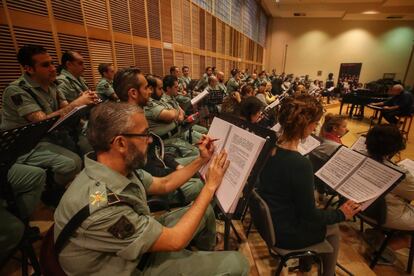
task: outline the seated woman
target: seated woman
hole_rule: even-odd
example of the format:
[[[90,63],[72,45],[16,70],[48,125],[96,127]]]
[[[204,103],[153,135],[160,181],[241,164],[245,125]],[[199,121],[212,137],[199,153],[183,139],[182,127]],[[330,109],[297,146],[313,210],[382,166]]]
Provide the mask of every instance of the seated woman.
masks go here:
[[[319,170],[322,166],[329,158],[339,146],[343,144],[341,138],[348,132],[347,125],[347,120],[345,116],[328,113],[325,115],[324,122],[321,128],[319,136],[323,139],[323,143],[315,149],[309,154],[309,159],[311,160],[314,173]],[[327,187],[319,178],[315,178],[315,185],[318,195],[318,201],[322,202],[324,198],[324,194],[328,192]]]
[[[298,152],[298,145],[301,139],[308,137],[315,129],[323,113],[322,105],[314,98],[308,95],[302,95],[297,97],[291,97],[284,100],[279,113],[279,122],[282,128],[282,133],[275,147],[260,176],[259,193],[268,204],[273,220],[276,238],[276,246],[285,249],[302,249],[322,242],[326,239],[331,245],[334,252],[322,254],[323,266],[323,275],[334,276],[339,247],[339,230],[336,223],[352,218],[360,209],[360,205],[350,201],[345,202],[338,210],[323,210],[315,207],[312,166],[309,160]]]
[[[414,230],[414,206],[409,203],[414,199],[414,176],[402,167],[392,163],[391,158],[397,153],[405,148],[405,144],[402,136],[396,125],[378,125],[368,131],[366,139],[366,144],[369,155],[376,160],[386,165],[397,168],[405,172],[405,179],[400,182],[390,193],[386,194],[385,198],[381,198],[369,207],[364,213],[377,220],[377,222],[386,227],[401,230]]]

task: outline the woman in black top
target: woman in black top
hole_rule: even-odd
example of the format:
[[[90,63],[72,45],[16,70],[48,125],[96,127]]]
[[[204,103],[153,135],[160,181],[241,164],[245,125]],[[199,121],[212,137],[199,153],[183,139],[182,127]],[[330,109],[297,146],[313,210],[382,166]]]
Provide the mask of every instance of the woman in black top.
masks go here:
[[[279,122],[282,128],[282,133],[274,150],[263,170],[260,181],[259,192],[269,206],[273,220],[276,237],[276,246],[285,249],[301,249],[322,242],[326,239],[334,249],[333,253],[323,255],[324,275],[334,275],[339,246],[339,231],[336,223],[352,218],[360,209],[360,205],[349,200],[337,210],[325,210],[317,209],[315,205],[313,175],[312,165],[309,160],[297,151],[298,144],[314,131],[323,113],[322,105],[315,99],[307,94],[296,97],[287,98],[282,104],[279,115]]]

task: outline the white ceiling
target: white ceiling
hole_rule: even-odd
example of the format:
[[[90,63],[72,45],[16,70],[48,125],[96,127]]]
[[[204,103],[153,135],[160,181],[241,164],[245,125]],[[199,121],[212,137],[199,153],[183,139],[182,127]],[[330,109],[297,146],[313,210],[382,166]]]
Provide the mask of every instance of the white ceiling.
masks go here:
[[[259,0],[259,1],[266,12],[273,17],[288,18],[341,18],[344,20],[407,20],[414,21],[414,0],[328,0]],[[295,16],[294,13],[301,13],[306,15],[304,16]],[[364,12],[378,12],[375,14],[364,14]],[[390,19],[389,16],[393,17],[397,16],[399,18]]]

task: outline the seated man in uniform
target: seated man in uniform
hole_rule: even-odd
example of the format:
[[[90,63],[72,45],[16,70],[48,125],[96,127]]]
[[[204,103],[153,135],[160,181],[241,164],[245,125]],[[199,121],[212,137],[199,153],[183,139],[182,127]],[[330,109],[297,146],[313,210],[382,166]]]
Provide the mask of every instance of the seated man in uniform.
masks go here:
[[[191,81],[191,78],[189,74],[189,67],[185,65],[182,68],[182,76],[181,76],[179,81],[184,85],[184,89],[187,91],[189,85]]]
[[[179,132],[177,135],[183,139],[189,141],[190,130],[183,131],[181,126],[183,126],[186,122],[184,116],[184,112],[179,105],[176,99],[178,92],[178,82],[177,78],[171,75],[166,75],[163,80],[163,87],[164,93],[160,100],[176,110],[179,115],[178,122],[180,123],[179,128]],[[191,133],[192,137],[192,141],[196,143],[201,139],[202,135],[207,133],[208,131],[206,128],[198,125],[192,125]]]
[[[216,228],[214,213],[210,203],[217,188],[220,184],[228,165],[225,151],[213,157],[207,176],[206,183],[200,194],[191,206],[176,210],[165,214],[156,219],[150,214],[146,199],[146,195],[167,193],[181,186],[211,158],[215,147],[209,137],[204,138],[200,146],[200,157],[185,167],[165,177],[157,178],[141,170],[145,163],[148,145],[153,141],[142,109],[133,104],[106,102],[96,107],[91,113],[88,130],[88,138],[95,151],[85,157],[85,168],[72,183],[55,212],[54,236],[56,240],[63,228],[74,215],[85,206],[89,205],[90,215],[70,238],[59,255],[59,262],[67,275],[166,275],[247,275],[249,268],[247,261],[239,252],[205,252],[213,249],[215,245]],[[190,251],[185,249],[191,242],[199,251]]]
[[[199,80],[196,85],[194,89],[196,91],[203,91],[208,84],[208,77],[212,76],[213,74],[213,72],[212,67],[208,66],[207,68],[206,66],[205,72],[201,78]]]
[[[191,100],[185,89],[186,85],[185,84],[182,80],[180,74],[181,73],[178,67],[176,66],[171,66],[170,69],[170,75],[172,75],[176,77],[178,81],[178,93],[176,97],[177,102],[179,103],[181,107],[185,110],[189,108]]]
[[[41,46],[30,45],[22,47],[19,51],[17,55],[18,60],[25,72],[20,78],[13,82],[4,90],[2,106],[2,120],[1,129],[10,129],[19,127],[32,122],[36,122],[58,116],[62,116],[66,114],[76,107],[87,104],[93,104],[96,99],[93,94],[84,94],[69,104],[62,93],[58,91],[54,82],[56,78],[56,69],[52,62],[52,59],[45,48]],[[79,156],[66,148],[72,141],[68,139],[67,134],[57,131],[51,133],[46,137],[29,153],[18,158],[17,163],[40,167],[46,169],[50,169],[54,174],[54,178],[56,183],[63,187],[69,183],[81,169],[81,160]]]
[[[111,100],[113,101],[117,101],[119,100],[112,86],[112,84],[115,72],[112,64],[108,63],[102,63],[98,65],[98,70],[101,75],[101,79],[98,83],[96,87],[96,90],[98,95],[101,99],[103,101]]]
[[[240,72],[237,70],[239,69],[232,69],[231,72],[231,78],[228,80],[227,85],[227,91],[228,95],[232,95],[232,94],[234,91],[238,91],[240,86]]]
[[[373,104],[371,105],[383,106],[382,114],[385,119],[391,124],[397,124],[398,120],[396,116],[400,116],[409,115],[414,112],[413,107],[414,103],[413,96],[410,92],[404,90],[404,87],[400,84],[395,84],[389,91],[389,95],[393,97],[387,101]]]
[[[223,92],[225,96],[229,95],[227,93],[227,88],[224,82],[224,73],[221,71],[218,72],[216,77],[217,77],[219,89]]]
[[[166,145],[170,145],[179,149],[181,159],[177,160],[180,164],[187,164],[196,158],[199,153],[197,148],[177,136],[179,129],[178,122],[182,121],[185,115],[161,100],[163,94],[161,81],[161,90],[157,89],[154,90],[155,93],[151,94],[151,90],[145,78],[139,69],[133,68],[119,69],[114,78],[114,88],[120,100],[124,102],[134,103],[141,107],[145,107],[144,110],[152,132],[161,137]]]

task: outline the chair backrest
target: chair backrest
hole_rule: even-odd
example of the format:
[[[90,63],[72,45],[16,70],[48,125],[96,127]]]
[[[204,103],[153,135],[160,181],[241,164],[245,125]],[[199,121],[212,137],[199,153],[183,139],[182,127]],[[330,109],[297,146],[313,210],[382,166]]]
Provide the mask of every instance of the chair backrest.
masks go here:
[[[249,200],[249,207],[252,221],[261,236],[266,243],[269,248],[274,247],[276,243],[276,238],[272,220],[270,210],[267,204],[264,200],[258,193],[256,189],[251,192],[251,196]]]

